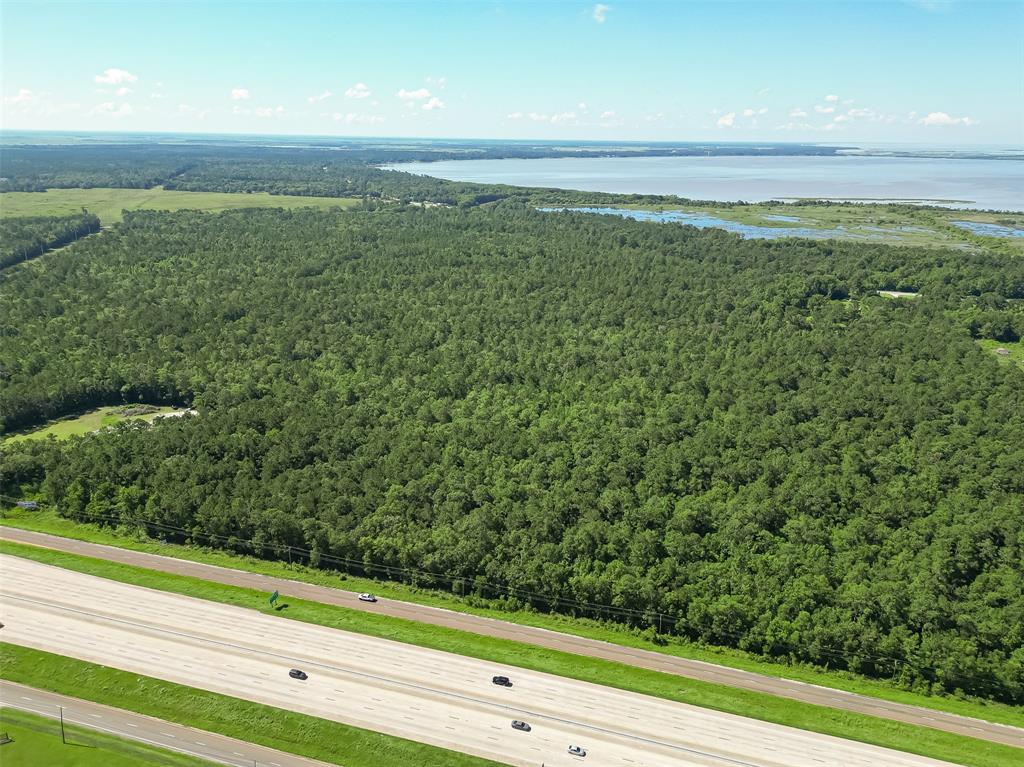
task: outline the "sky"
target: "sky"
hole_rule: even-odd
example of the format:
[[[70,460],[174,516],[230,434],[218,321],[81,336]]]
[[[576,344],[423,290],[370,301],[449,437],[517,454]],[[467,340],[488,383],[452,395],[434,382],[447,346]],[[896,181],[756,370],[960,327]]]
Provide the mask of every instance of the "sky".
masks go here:
[[[639,0],[516,2],[226,2],[15,2],[0,0],[0,128],[12,130],[146,131],[361,136],[640,141],[792,141],[1024,146],[1024,1],[900,0],[851,3],[820,0],[813,2],[646,2]]]

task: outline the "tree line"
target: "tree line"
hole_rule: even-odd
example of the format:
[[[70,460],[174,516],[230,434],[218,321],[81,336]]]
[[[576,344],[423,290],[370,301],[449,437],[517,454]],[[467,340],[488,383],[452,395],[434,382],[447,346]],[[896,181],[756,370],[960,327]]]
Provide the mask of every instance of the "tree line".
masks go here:
[[[8,267],[27,259],[41,255],[51,249],[64,246],[88,234],[100,231],[100,220],[94,215],[84,211],[80,214],[67,216],[0,218],[0,269]]]

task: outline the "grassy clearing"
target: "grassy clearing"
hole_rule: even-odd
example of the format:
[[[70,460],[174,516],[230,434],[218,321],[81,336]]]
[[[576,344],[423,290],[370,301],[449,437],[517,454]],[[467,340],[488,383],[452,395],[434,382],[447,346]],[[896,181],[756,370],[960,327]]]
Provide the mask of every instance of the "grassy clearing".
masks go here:
[[[883,681],[871,680],[844,672],[825,672],[809,666],[793,666],[762,660],[739,651],[698,645],[675,637],[663,637],[664,644],[656,644],[638,633],[620,625],[526,611],[510,612],[474,599],[392,583],[352,577],[296,565],[263,560],[195,547],[164,544],[95,526],[78,524],[51,513],[8,510],[0,520],[0,524],[98,543],[353,591],[371,591],[382,597],[443,608],[661,653],[804,682],[893,701],[1020,727],[1024,727],[1024,712],[1020,708],[998,703],[927,695],[900,689]],[[454,651],[471,654],[457,648],[467,646],[456,642]]]
[[[222,734],[283,751],[350,767],[410,764],[446,767],[486,767],[496,762],[305,715],[15,645],[0,642],[0,666],[6,679],[39,688],[88,700]]]
[[[996,356],[999,360],[1007,364],[1015,364],[1019,367],[1024,368],[1024,342],[1002,342],[989,339],[982,339],[977,342],[982,348]],[[1005,355],[997,352],[998,349],[1004,349],[1009,353]]]
[[[0,731],[8,733],[14,742],[0,746],[3,767],[38,767],[42,765],[62,765],[66,767],[137,767],[157,764],[161,767],[213,767],[214,763],[194,757],[154,747],[144,743],[120,738],[78,726],[65,724],[66,744],[62,743],[59,723],[52,719],[18,710],[3,708],[0,712]]]
[[[104,225],[122,221],[122,210],[181,210],[186,209],[210,211],[257,207],[288,208],[316,207],[324,209],[338,207],[349,208],[361,204],[359,199],[273,195],[262,193],[230,193],[165,190],[160,186],[150,189],[128,189],[106,188],[82,189],[52,189],[42,193],[10,192],[0,194],[0,215],[6,217],[64,215],[78,213],[84,208],[98,216]]]
[[[8,542],[0,542],[0,553],[11,554],[123,582],[239,606],[282,617],[383,638],[530,669],[841,737],[979,767],[1006,764],[1021,753],[1010,747],[864,715],[820,707],[763,694],[679,677],[602,660],[395,618],[287,597],[288,613],[276,612],[268,606],[265,592],[224,585]]]
[[[126,408],[137,407],[120,405],[103,407],[91,410],[78,416],[70,417],[51,422],[40,428],[6,437],[3,442],[15,442],[28,439],[44,439],[52,435],[57,439],[61,440],[106,428],[127,420],[139,420],[151,423],[158,415],[174,412],[174,408],[163,406],[156,406],[155,412],[138,415],[124,415]]]

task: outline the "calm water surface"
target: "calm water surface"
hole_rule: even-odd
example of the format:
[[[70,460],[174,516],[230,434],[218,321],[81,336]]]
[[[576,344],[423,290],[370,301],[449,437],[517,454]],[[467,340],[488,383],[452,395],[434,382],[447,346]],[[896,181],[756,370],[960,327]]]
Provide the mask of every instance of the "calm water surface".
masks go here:
[[[695,200],[756,202],[792,198],[909,200],[969,208],[1024,211],[1024,160],[958,160],[931,158],[769,156],[765,157],[657,157],[470,160],[394,164],[388,168],[454,180],[630,194],[676,195]]]

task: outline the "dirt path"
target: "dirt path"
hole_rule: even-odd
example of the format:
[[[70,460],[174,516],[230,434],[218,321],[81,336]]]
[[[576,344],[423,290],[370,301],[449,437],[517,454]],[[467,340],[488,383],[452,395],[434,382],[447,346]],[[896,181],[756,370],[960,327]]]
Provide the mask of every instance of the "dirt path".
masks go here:
[[[0,539],[18,542],[215,582],[267,591],[279,590],[292,597],[402,618],[611,661],[694,679],[765,693],[816,705],[856,712],[1018,747],[1024,749],[1024,729],[800,682],[667,655],[445,609],[389,600],[370,605],[360,602],[352,592],[179,559],[86,542],[4,526],[0,528]]]

